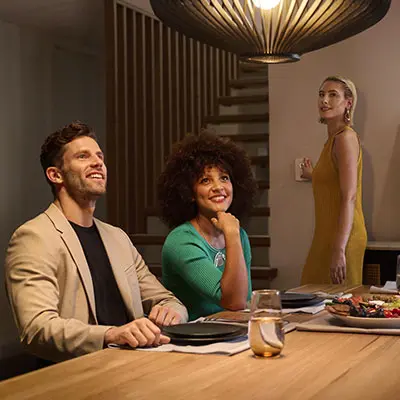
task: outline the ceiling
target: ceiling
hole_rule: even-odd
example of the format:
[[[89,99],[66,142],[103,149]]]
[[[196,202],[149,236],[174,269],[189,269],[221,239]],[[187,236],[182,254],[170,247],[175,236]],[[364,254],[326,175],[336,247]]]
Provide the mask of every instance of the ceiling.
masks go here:
[[[49,34],[58,39],[66,39],[79,42],[81,46],[87,46],[92,47],[98,43],[101,33],[103,20],[102,11],[102,0],[13,0],[11,1],[0,1],[0,19],[20,26],[24,26],[39,30],[46,34]]]
[[[104,0],[0,0],[0,20],[9,22],[20,26],[24,26],[39,30],[58,39],[67,39],[78,43],[83,47],[89,47],[98,46],[102,38],[103,26],[103,4]],[[125,0],[125,3],[130,4],[151,13],[149,0]]]

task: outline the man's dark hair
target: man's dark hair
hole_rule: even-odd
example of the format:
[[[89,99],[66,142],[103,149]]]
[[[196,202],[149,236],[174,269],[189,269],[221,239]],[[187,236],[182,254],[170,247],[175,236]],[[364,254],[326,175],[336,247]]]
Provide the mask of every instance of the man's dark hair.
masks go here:
[[[60,168],[62,167],[62,162],[65,149],[65,145],[77,138],[85,136],[92,138],[97,142],[95,131],[85,124],[79,121],[75,121],[59,129],[47,137],[41,148],[40,161],[47,181],[50,185],[54,197],[56,193],[54,184],[47,178],[46,172],[47,168],[54,166]]]
[[[230,175],[233,187],[233,201],[228,211],[239,219],[248,213],[252,207],[257,189],[256,182],[252,172],[250,160],[245,150],[228,139],[217,136],[204,130],[200,135],[189,135],[175,145],[158,182],[158,196],[162,219],[172,228],[177,226],[196,217],[198,210],[197,203],[193,201],[194,195],[193,186],[203,173],[206,167],[219,167]]]

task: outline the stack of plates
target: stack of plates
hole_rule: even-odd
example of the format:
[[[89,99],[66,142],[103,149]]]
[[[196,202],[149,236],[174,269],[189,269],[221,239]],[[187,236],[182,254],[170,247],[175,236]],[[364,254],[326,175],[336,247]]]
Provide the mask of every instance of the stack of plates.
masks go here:
[[[231,340],[247,335],[247,327],[223,323],[210,323],[204,322],[202,323],[192,323],[182,324],[165,327],[163,327],[162,333],[171,338],[171,343],[178,344],[202,345]]]
[[[294,293],[286,292],[281,294],[281,300],[283,308],[297,308],[311,306],[322,302],[324,299],[314,294],[310,293]]]

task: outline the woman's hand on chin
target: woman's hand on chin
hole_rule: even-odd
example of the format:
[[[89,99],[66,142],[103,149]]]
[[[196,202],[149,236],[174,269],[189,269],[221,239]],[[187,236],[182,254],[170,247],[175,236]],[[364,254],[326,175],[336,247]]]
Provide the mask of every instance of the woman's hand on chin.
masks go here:
[[[233,215],[229,213],[222,211],[218,211],[216,215],[216,217],[211,218],[211,221],[216,228],[223,232],[225,236],[231,234],[238,234],[240,231],[240,223],[238,219]]]

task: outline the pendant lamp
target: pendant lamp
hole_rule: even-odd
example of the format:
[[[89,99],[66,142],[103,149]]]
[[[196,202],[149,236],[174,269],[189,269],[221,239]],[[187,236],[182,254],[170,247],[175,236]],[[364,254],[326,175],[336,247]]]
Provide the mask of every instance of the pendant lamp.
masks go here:
[[[149,0],[157,17],[168,26],[192,38],[216,47],[238,54],[242,60],[260,63],[280,63],[298,61],[303,54],[334,44],[362,32],[375,24],[385,16],[391,4],[391,0]]]

